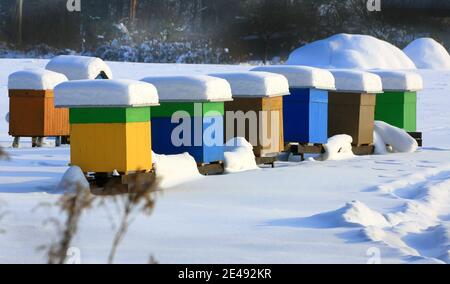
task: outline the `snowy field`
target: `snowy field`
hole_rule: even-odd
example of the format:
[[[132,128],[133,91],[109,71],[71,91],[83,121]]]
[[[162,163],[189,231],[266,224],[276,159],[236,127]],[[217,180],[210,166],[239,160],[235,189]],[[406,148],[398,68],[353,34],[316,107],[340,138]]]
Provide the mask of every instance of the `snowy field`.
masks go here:
[[[204,177],[164,190],[158,198],[154,214],[150,217],[140,216],[132,226],[117,254],[117,263],[146,263],[151,255],[161,263],[363,263],[371,262],[394,263],[450,263],[450,72],[421,71],[425,81],[425,90],[418,94],[418,129],[424,132],[424,147],[414,154],[395,154],[357,158],[341,161],[290,163],[278,163],[275,169],[265,169],[213,177]],[[28,67],[46,65],[44,60],[17,60],[1,59],[0,64],[0,145],[7,148],[11,161],[0,161],[0,204],[9,213],[0,223],[0,228],[6,231],[0,235],[0,263],[44,263],[46,259],[39,246],[48,244],[53,238],[53,230],[44,224],[45,219],[60,214],[54,209],[35,209],[39,204],[56,201],[60,195],[51,194],[69,163],[69,148],[31,149],[28,140],[21,149],[9,149],[12,139],[8,135],[8,126],[3,118],[8,110],[7,77],[11,72]],[[105,263],[112,239],[112,231],[108,215],[101,209],[92,209],[82,220],[74,245],[81,250],[82,263]],[[222,72],[230,70],[228,66],[110,63],[116,77],[140,79],[149,75],[175,73],[184,74]],[[232,70],[248,70],[251,66],[238,66]]]

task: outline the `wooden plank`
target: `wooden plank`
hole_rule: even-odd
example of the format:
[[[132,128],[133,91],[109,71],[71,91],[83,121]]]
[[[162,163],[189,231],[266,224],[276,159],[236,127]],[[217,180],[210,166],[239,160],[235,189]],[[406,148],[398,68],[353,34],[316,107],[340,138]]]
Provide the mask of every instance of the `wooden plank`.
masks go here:
[[[353,145],[352,150],[355,155],[361,156],[366,155],[370,155],[374,154],[375,146],[371,144],[372,145],[362,145],[354,146]]]
[[[139,122],[145,122],[150,120],[151,114],[151,107],[122,108],[124,107],[108,107],[106,108],[70,108],[70,123],[74,124],[89,123],[116,123]]]

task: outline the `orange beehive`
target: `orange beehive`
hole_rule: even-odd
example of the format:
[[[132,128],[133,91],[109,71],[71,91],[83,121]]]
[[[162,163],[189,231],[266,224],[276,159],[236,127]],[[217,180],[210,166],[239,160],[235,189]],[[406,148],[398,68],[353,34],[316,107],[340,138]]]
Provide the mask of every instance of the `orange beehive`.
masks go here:
[[[53,88],[58,84],[67,80],[64,75],[49,71],[43,70],[28,70],[14,73],[9,76],[8,89],[9,87],[9,106],[10,110],[9,119],[9,135],[16,137],[40,137],[63,136],[69,136],[69,116],[68,109],[55,109],[54,102]]]

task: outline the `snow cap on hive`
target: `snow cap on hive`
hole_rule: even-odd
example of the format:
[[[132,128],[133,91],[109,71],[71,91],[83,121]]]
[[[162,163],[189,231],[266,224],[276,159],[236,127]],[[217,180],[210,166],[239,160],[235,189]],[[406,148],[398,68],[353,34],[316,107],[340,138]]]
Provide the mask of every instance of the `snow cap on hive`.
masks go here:
[[[144,82],[132,80],[79,80],[75,81],[69,81],[58,85],[54,90],[55,96],[55,107],[96,107],[100,106],[109,107],[133,107],[158,105],[158,94],[156,88],[152,85]]]
[[[375,74],[381,77],[383,87],[384,91],[419,91],[423,89],[423,81],[422,77],[418,74],[413,72],[401,71],[371,70],[370,72]]]
[[[335,79],[336,85],[336,90],[342,92],[380,93],[384,92],[383,91],[382,82],[381,77],[377,75],[372,73],[362,71],[339,69],[332,69],[330,70],[333,75]]]
[[[66,76],[62,74],[43,69],[31,69],[29,70],[24,70],[12,73],[8,78],[8,89],[13,90],[53,90],[55,87],[57,85],[68,80]]]
[[[283,76],[279,74],[264,72],[235,72],[231,73],[220,73],[210,74],[210,76],[218,77],[227,80],[231,87],[233,97],[270,97],[281,96],[289,94],[289,87],[288,80]]]
[[[100,77],[103,79],[112,79],[113,75],[111,70],[107,64],[102,60],[100,58],[83,56],[67,55],[60,55],[62,56],[57,56],[50,60],[46,66],[46,69],[49,70],[65,74],[69,80],[79,80],[96,79]]]
[[[153,84],[157,88],[160,101],[171,102],[200,102],[204,101],[208,102],[228,101],[232,100],[232,96],[230,84],[225,80],[220,78],[203,75],[181,75],[177,76],[153,76],[142,79],[142,81]]]
[[[290,88],[314,88],[327,90],[331,90],[335,89],[335,81],[333,75],[327,70],[306,66],[273,65],[275,66],[262,66],[254,68],[250,71],[259,71],[275,73],[285,76],[288,80]]]

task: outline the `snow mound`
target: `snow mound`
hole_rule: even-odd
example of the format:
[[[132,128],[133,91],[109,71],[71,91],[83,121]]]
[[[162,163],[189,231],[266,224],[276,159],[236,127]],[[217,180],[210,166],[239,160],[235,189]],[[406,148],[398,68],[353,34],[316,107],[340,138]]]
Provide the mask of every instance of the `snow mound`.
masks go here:
[[[336,90],[344,92],[351,92],[374,93],[381,93],[383,89],[382,82],[380,76],[372,73],[361,71],[352,70],[336,69],[332,69],[330,70],[333,75],[335,79],[336,86]]]
[[[381,77],[384,92],[385,91],[419,91],[423,89],[423,81],[422,76],[418,74],[413,72],[397,71],[375,70],[371,70],[369,71]]]
[[[315,227],[329,228],[342,227],[364,227],[375,226],[381,228],[390,226],[384,215],[372,210],[363,203],[358,201],[353,201],[348,203],[343,207],[337,210],[318,214],[307,218],[306,222]]]
[[[406,55],[409,56],[419,69],[435,69],[437,70],[450,69],[450,56],[447,50],[438,42],[431,38],[421,38],[413,41],[403,50]]]
[[[265,72],[238,72],[234,73],[219,73],[209,74],[210,76],[217,77],[227,80],[231,87],[233,97],[267,97],[280,96],[289,94],[289,87],[288,80],[284,76],[277,74]]]
[[[384,153],[386,149],[386,145],[392,147],[393,152],[406,153],[412,153],[416,151],[418,147],[417,141],[410,136],[405,130],[390,125],[384,122],[380,121],[375,121],[375,126],[374,131],[378,141],[376,141],[376,149],[377,153]]]
[[[187,153],[175,155],[161,155],[152,153],[153,161],[155,163],[156,175],[161,181],[160,186],[163,188],[167,188],[182,184],[202,177],[198,171],[197,164],[194,158]]]
[[[157,88],[160,100],[161,101],[178,101],[176,102],[185,101],[191,102],[198,101],[228,101],[232,99],[231,85],[225,80],[220,78],[203,75],[185,75],[181,76],[155,76],[147,77],[141,80],[142,81],[153,84]]]
[[[303,65],[324,68],[363,69],[361,70],[374,69],[417,69],[409,57],[405,55],[403,51],[391,44],[371,36],[365,35],[339,34],[311,43],[299,48],[292,52],[286,64],[293,65]]]
[[[322,156],[318,159],[323,161],[330,160],[340,160],[349,159],[354,157],[352,150],[352,144],[353,140],[351,136],[344,134],[341,135],[337,135],[332,137],[328,139],[327,144],[324,145],[325,153],[321,155]]]
[[[102,106],[119,106],[123,107],[134,106],[149,106],[158,104],[158,93],[156,89],[153,85],[139,81],[129,80],[80,80],[65,82],[57,86],[54,91],[55,95],[55,107],[79,107]]]
[[[57,191],[60,192],[74,193],[78,191],[79,190],[89,190],[90,186],[84,174],[81,169],[77,166],[72,166],[65,172],[61,180],[57,186]]]
[[[13,90],[53,90],[55,86],[59,84],[68,80],[66,76],[62,74],[55,72],[43,69],[32,69],[28,70],[25,70],[12,73],[8,78],[8,89]]]
[[[224,158],[225,170],[228,173],[232,173],[245,171],[259,169],[256,163],[255,156],[253,151],[253,147],[246,139],[241,137],[231,139],[226,143],[225,148]]]
[[[327,90],[331,90],[335,89],[335,81],[333,75],[327,70],[306,66],[291,66],[285,65],[279,66],[262,66],[254,68],[250,71],[264,72],[268,72],[280,74],[284,76],[288,79],[289,85],[292,88],[314,88]]]
[[[46,69],[60,73],[65,74],[69,80],[79,80],[96,79],[100,76],[104,79],[112,79],[113,75],[111,70],[109,66],[102,60],[100,58],[83,56],[67,55],[60,55],[62,56],[57,56],[50,60],[46,66]]]

